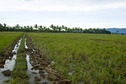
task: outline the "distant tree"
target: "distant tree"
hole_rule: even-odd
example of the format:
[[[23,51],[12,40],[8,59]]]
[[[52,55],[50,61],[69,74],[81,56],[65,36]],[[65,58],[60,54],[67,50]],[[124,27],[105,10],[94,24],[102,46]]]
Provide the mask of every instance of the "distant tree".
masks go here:
[[[20,29],[20,27],[18,23],[15,27],[18,32]]]
[[[68,33],[68,28],[66,27],[64,27],[66,33],[67,31]]]
[[[52,23],[50,27],[50,29],[51,27],[54,32],[55,32],[55,27]]]
[[[24,25],[24,31],[28,30],[27,29],[26,25],[25,27]]]
[[[45,32],[49,32],[50,30],[50,28],[45,27]]]
[[[44,33],[46,31],[46,27],[44,25],[43,29]]]
[[[83,29],[79,27],[76,27],[70,28],[63,25],[61,26],[56,25],[58,26],[54,26],[52,23],[51,26],[49,28],[44,26],[40,26],[42,25],[38,26],[36,23],[33,28],[33,26],[28,26],[30,25],[22,27],[18,24],[16,26],[10,27],[12,26],[7,26],[7,24],[3,23],[5,24],[1,24],[0,22],[0,31],[22,31],[31,32],[35,31],[39,32],[37,31],[46,32],[53,32],[51,31],[56,32],[60,32],[62,31],[60,30],[65,30],[61,32],[70,32],[70,33],[73,32],[82,32],[83,31],[85,33],[96,33],[101,34],[99,33],[106,34],[111,34],[111,32],[106,30],[105,28],[103,29],[96,28],[98,29],[94,28],[91,28],[83,30]],[[117,33],[119,32],[118,30]]]
[[[39,29],[39,31],[43,31],[43,28],[40,24]]]
[[[110,31],[106,31],[105,27],[104,29],[102,29],[96,28],[98,29],[92,28],[94,29],[90,28],[88,29],[86,29],[82,32],[87,33],[91,33],[104,34],[111,34],[111,32]]]
[[[67,28],[68,32],[72,32],[72,29],[71,28]]]
[[[15,26],[13,26],[12,29],[13,31],[17,31]]]
[[[13,27],[9,26],[8,29],[8,31],[13,31]]]
[[[55,29],[57,33],[57,31],[60,31],[60,29],[58,25],[57,25]]]
[[[4,23],[3,27],[3,31],[6,31],[7,27],[8,26]]]
[[[58,27],[59,32],[61,32],[62,28],[63,27]]]
[[[25,28],[21,27],[21,31],[24,31],[24,29]]]
[[[2,24],[0,22],[0,31],[3,31],[4,28]]]
[[[50,32],[51,31],[50,28],[47,28],[47,31]]]
[[[80,28],[80,32],[83,32],[83,30],[84,29]]]
[[[7,26],[5,22],[4,25],[5,28]]]
[[[31,25],[30,27],[30,31],[33,31],[33,27]]]
[[[66,27],[63,25],[60,27],[63,29]]]
[[[38,25],[36,24],[35,23],[34,28],[36,28],[36,31],[38,31]]]
[[[55,33],[56,31],[56,25],[55,27],[52,23],[51,26],[50,26]]]

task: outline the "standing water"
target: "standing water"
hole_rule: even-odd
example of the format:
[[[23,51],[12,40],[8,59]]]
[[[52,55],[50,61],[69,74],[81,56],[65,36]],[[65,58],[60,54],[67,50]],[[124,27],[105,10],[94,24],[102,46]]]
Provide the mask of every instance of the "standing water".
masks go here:
[[[32,69],[33,67],[30,63],[30,55],[26,54],[27,68],[27,74],[28,74],[30,78],[29,79],[30,84],[36,84],[34,83],[35,81],[35,76],[39,77],[41,80],[38,82],[41,83],[51,84],[51,82],[44,78],[40,76],[39,71],[40,70],[36,70]],[[26,44],[26,37],[25,39],[25,48],[28,49],[28,46]],[[48,75],[48,73],[44,70],[43,70],[45,75]],[[35,51],[34,49],[33,51]],[[34,74],[35,73],[37,74]]]
[[[0,68],[0,84],[6,84],[2,81],[9,80],[12,78],[10,76],[6,77],[2,74],[2,71],[8,70],[12,71],[14,67],[17,54],[16,56],[16,54],[19,48],[21,42],[21,38],[18,43],[17,43],[12,51],[12,53],[15,53],[11,59],[7,59],[5,62],[4,68]]]

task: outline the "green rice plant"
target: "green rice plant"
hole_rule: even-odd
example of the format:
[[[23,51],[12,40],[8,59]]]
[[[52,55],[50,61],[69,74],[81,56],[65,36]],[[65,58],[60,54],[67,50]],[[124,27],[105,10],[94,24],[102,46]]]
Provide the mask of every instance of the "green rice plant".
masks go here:
[[[89,34],[71,33],[28,33],[32,40],[32,41],[36,48],[38,48],[44,55],[56,63],[52,65],[52,66],[63,75],[67,78],[71,80],[72,80],[73,83],[79,83],[79,82],[95,84],[101,84],[105,83],[109,84],[118,83],[122,83],[124,84],[126,81],[126,51],[126,35],[113,34],[109,35],[105,34]],[[68,74],[72,72],[72,76]]]
[[[12,42],[18,38],[22,33],[23,32],[17,32],[19,33],[15,32],[0,32],[0,52],[4,49],[8,47],[8,46],[12,44]]]

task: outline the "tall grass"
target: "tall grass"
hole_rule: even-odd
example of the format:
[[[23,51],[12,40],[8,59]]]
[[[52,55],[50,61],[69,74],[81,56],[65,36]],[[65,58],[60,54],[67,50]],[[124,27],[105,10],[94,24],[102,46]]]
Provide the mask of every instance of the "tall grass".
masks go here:
[[[44,55],[48,57],[50,59],[55,62],[53,65],[55,69],[65,76],[67,78],[73,81],[73,83],[81,82],[86,83],[96,84],[99,83],[103,84],[104,83],[110,84],[111,83],[126,83],[126,35],[110,34],[112,35],[100,34],[86,34],[70,33],[72,34],[64,33],[29,33],[36,48],[40,49]]]
[[[10,44],[11,46],[11,43],[19,37],[22,33],[21,32],[15,33],[17,32],[0,32],[0,53],[3,49],[7,48]]]

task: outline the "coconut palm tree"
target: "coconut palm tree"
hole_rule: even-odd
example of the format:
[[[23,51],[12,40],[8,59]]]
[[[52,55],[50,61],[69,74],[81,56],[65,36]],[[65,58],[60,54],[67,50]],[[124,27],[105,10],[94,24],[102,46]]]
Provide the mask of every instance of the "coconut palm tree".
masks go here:
[[[38,31],[38,25],[36,24],[35,23],[34,28],[36,28],[36,31]]]
[[[43,31],[43,26],[41,24],[39,27],[39,31]]]

